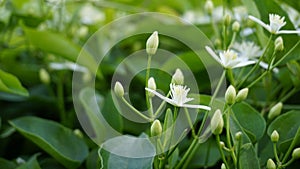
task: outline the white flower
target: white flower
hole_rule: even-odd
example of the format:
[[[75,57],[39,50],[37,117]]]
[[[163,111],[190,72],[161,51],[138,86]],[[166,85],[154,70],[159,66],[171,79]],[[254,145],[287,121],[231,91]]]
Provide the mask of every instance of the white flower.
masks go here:
[[[82,72],[84,73],[89,72],[87,68],[85,67],[72,62],[61,62],[63,63],[57,62],[51,62],[49,65],[50,69],[57,70],[70,70],[75,71]]]
[[[79,14],[81,21],[83,24],[90,25],[96,24],[96,23],[101,21],[105,19],[105,17],[103,13],[101,12],[96,8],[90,4],[86,4],[88,5],[83,6],[80,11]]]
[[[209,47],[207,46],[205,47],[208,53],[219,63],[225,68],[234,68],[246,66],[255,63],[255,61],[244,60],[240,57],[238,55],[235,51],[231,50],[227,50],[227,51],[220,52],[219,56]]]
[[[269,25],[263,22],[259,19],[253,16],[249,15],[249,19],[250,19],[255,22],[261,25],[262,26],[271,33],[274,34],[294,34],[300,33],[300,31],[292,30],[279,30],[287,23],[284,21],[285,17],[282,17],[276,14],[269,14],[269,20],[270,24]]]
[[[154,90],[153,90],[149,88],[145,88],[145,90],[154,94],[158,97],[167,102],[177,107],[195,108],[207,110],[211,110],[211,108],[207,106],[202,105],[198,105],[186,104],[188,102],[193,100],[193,98],[188,98],[187,95],[190,89],[190,88],[185,87],[187,86],[172,84],[171,82],[170,86],[171,94],[171,99],[162,95]]]

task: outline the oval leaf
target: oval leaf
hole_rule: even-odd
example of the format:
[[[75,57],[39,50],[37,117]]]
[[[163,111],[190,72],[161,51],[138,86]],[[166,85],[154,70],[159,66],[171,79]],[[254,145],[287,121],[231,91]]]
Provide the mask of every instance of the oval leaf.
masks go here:
[[[18,131],[27,138],[36,144],[45,151],[54,157],[58,161],[66,167],[71,169],[79,166],[83,160],[87,157],[88,153],[88,148],[84,141],[73,134],[72,130],[69,129],[55,122],[35,117],[22,117],[9,122]]]
[[[29,96],[29,94],[27,90],[23,87],[18,79],[18,78],[11,74],[3,71],[4,70],[0,70],[0,91],[23,96]]]

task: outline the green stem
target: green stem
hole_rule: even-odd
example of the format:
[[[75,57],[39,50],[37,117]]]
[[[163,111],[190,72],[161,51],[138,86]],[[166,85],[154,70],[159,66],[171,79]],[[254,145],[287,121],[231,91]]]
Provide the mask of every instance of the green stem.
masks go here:
[[[279,102],[284,102],[292,96],[298,92],[298,89],[294,88],[286,94],[285,93],[284,97],[281,98]]]
[[[224,153],[220,144],[220,140],[221,142],[220,137],[219,135],[216,135],[216,139],[219,151],[221,155],[221,157],[227,169],[229,169],[229,166],[224,154]]]
[[[140,112],[134,107],[130,104],[128,102],[124,97],[122,97],[122,101],[133,111],[138,115],[144,119],[148,121],[149,121],[153,120],[151,119]]]
[[[200,144],[198,137],[199,137],[201,133],[204,128],[206,121],[208,117],[209,112],[207,111],[206,111],[201,125],[200,128],[197,133],[197,137],[194,138],[193,141],[189,147],[180,161],[175,168],[176,169],[183,169],[186,168],[198,148]],[[218,93],[220,89],[221,85],[225,78],[226,72],[225,70],[224,70],[220,78],[216,88],[212,97],[211,98],[209,105],[213,105],[212,104]],[[181,167],[182,165],[182,168]]]
[[[162,110],[162,109],[166,103],[166,101],[162,101],[162,102],[156,111],[153,116],[153,118],[156,118],[158,115]],[[169,97],[170,96],[170,92],[169,91],[166,97]]]
[[[195,132],[193,124],[191,119],[187,108],[184,108],[185,114],[187,118],[187,120],[192,131],[192,133],[193,137],[197,137]]]
[[[230,122],[231,106],[228,110],[228,112],[226,114],[226,137],[229,150],[230,148],[230,153],[232,158],[234,162],[235,167],[237,165],[237,161],[234,151],[231,141],[230,128]]]
[[[65,105],[64,100],[64,88],[62,80],[64,76],[64,72],[63,71],[60,75],[59,73],[59,79],[57,83],[57,98],[59,111],[61,123],[62,122],[64,125],[66,122]]]
[[[300,40],[285,54],[285,55],[272,66],[272,68],[274,68],[280,64],[294,49],[299,45],[300,41]]]
[[[237,32],[235,32],[234,31],[233,36],[229,45],[228,48],[229,50],[231,48],[236,38]]]
[[[226,50],[227,50],[227,44],[226,46],[227,36],[227,27],[224,23],[223,30],[223,49]]]
[[[239,160],[240,162],[240,155],[242,143],[242,136],[239,141],[238,139],[237,153],[237,162],[236,163],[237,169],[240,169]]]
[[[150,72],[151,60],[152,56],[150,55],[148,55],[147,66],[146,73],[145,86],[148,87],[148,81],[150,76]],[[151,112],[152,109],[150,107],[150,103],[149,92],[145,90],[145,94],[146,98],[147,109],[149,113],[149,115],[150,113],[152,117],[153,113],[154,112]]]
[[[287,160],[290,154],[293,150],[293,149],[295,146],[298,139],[296,139],[300,137],[300,127],[297,131],[297,132],[294,138],[293,139],[292,143],[290,145],[288,150],[285,154],[282,161],[282,164],[284,164]]]
[[[233,74],[232,69],[227,69],[227,75],[229,80],[231,84],[231,85],[235,86],[235,82]]]
[[[260,62],[261,62],[265,54],[266,54],[267,50],[269,47],[271,43],[272,37],[272,35],[270,36],[265,49],[263,53],[256,64],[254,66],[248,73],[246,76],[241,82],[238,86],[237,88],[243,87],[242,86],[246,81],[253,73],[258,67]]]
[[[276,143],[273,143],[273,149],[275,158],[277,163],[279,164],[280,162],[277,151]]]
[[[295,159],[293,158],[291,159],[286,163],[280,166],[283,168],[285,168],[294,162]]]
[[[263,73],[250,84],[246,87],[249,88],[250,88],[254,85],[264,77],[267,75],[268,71],[266,71]]]

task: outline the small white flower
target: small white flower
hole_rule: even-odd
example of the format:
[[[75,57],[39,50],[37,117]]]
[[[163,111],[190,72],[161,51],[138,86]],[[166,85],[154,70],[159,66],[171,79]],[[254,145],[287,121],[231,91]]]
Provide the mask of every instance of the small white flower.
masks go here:
[[[154,90],[147,88],[144,89],[154,94],[158,97],[167,102],[177,107],[196,108],[198,109],[211,110],[211,108],[207,106],[201,105],[197,105],[187,104],[185,103],[189,102],[193,100],[193,98],[188,98],[187,95],[190,90],[190,88],[185,87],[187,86],[172,84],[171,82],[170,86],[171,94],[170,92],[171,98],[171,99],[162,95]]]
[[[82,72],[84,73],[89,72],[87,68],[85,67],[72,62],[61,62],[63,63],[57,62],[51,62],[49,65],[50,69],[57,70],[70,70],[75,71]]]
[[[262,26],[271,33],[274,34],[296,34],[300,33],[300,31],[292,30],[280,30],[285,24],[286,26],[286,22],[284,21],[285,17],[282,17],[276,14],[269,14],[269,20],[270,24],[269,25],[265,23],[259,19],[253,16],[249,15],[249,19],[250,19],[255,22],[261,25]]]
[[[236,52],[232,50],[228,50],[226,51],[220,52],[219,56],[209,47],[207,46],[205,47],[208,53],[219,63],[225,68],[234,68],[246,66],[255,63],[255,61],[244,60],[240,58]]]
[[[83,6],[80,11],[79,14],[80,18],[82,23],[88,25],[92,25],[97,23],[105,19],[105,17],[103,13],[96,8],[90,4],[86,4],[88,5]]]

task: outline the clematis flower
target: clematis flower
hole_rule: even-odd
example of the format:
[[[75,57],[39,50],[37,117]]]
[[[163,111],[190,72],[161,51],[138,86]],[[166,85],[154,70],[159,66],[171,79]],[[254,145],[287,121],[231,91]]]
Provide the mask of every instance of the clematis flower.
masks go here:
[[[246,60],[245,60],[238,56],[238,52],[237,54],[234,50],[229,50],[221,52],[220,52],[219,56],[209,47],[207,46],[205,47],[208,53],[219,63],[225,68],[229,68],[231,69],[245,66],[256,63],[254,62],[256,61]]]
[[[280,30],[282,27],[286,25],[286,22],[284,21],[285,17],[282,17],[276,14],[269,14],[269,20],[270,24],[269,25],[265,23],[259,19],[253,16],[249,15],[249,19],[261,25],[262,26],[272,34],[296,34],[300,33],[300,31],[292,30]]]
[[[170,88],[171,94],[170,92],[171,98],[166,97],[157,92],[156,91],[149,88],[145,88],[145,90],[154,94],[158,97],[167,102],[177,107],[195,108],[198,109],[211,110],[211,108],[207,106],[203,105],[197,105],[187,104],[185,103],[189,102],[193,100],[193,98],[188,98],[187,95],[190,90],[190,88],[186,88],[188,87],[181,85],[177,85],[172,83],[170,84]]]

